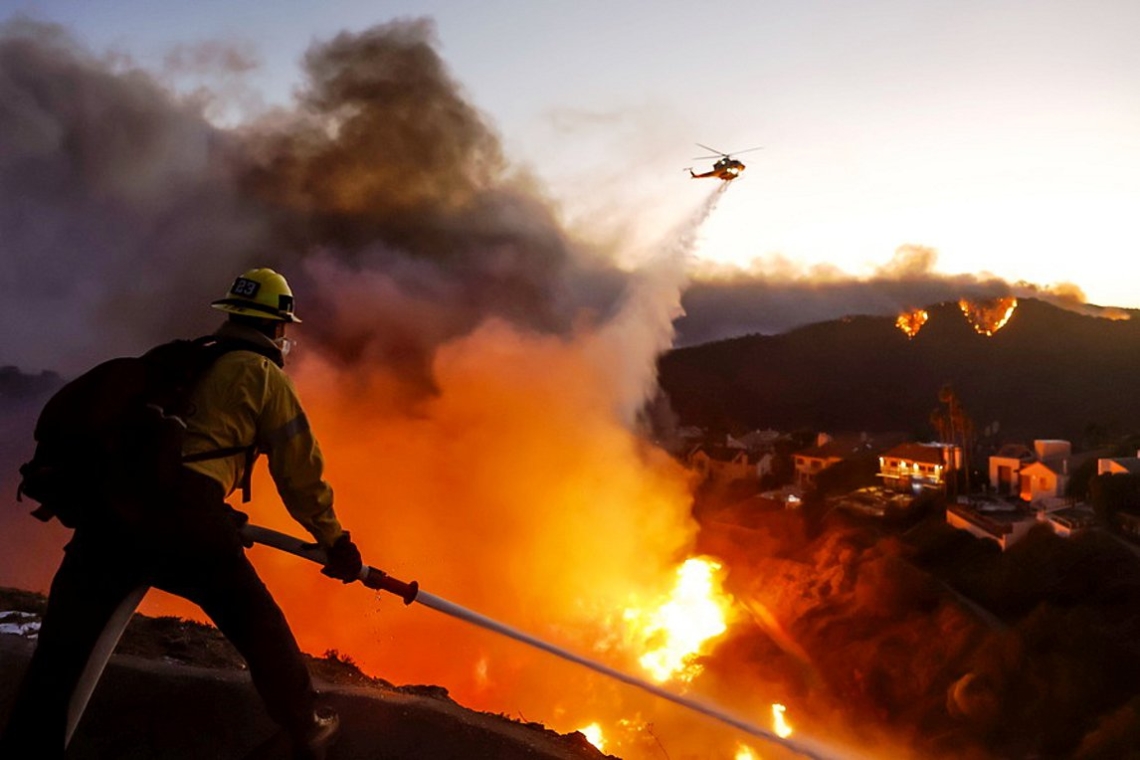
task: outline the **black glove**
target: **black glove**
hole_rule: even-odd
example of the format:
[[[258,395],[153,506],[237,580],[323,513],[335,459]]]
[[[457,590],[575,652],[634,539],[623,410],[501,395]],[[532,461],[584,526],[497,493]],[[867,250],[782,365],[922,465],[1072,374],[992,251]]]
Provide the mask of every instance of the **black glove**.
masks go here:
[[[242,533],[242,529],[249,521],[249,515],[244,512],[231,508],[228,510],[228,517],[234,525],[238,532],[240,542],[246,548],[252,548],[254,542]]]
[[[321,571],[326,576],[340,580],[344,583],[349,583],[359,580],[363,564],[362,558],[358,547],[352,542],[349,532],[345,531],[326,551],[327,557],[327,563]]]

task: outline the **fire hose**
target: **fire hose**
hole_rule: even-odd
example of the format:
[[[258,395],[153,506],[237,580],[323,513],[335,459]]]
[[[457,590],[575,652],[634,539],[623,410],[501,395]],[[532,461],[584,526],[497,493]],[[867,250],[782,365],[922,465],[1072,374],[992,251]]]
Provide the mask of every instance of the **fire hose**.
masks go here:
[[[836,750],[824,747],[810,740],[784,737],[700,700],[675,694],[654,684],[556,646],[536,637],[420,589],[416,581],[406,582],[399,580],[376,568],[364,564],[358,581],[370,589],[392,593],[409,605],[415,602],[450,616],[498,633],[636,688],[814,760],[837,760],[840,756]],[[70,740],[100,677],[132,614],[149,589],[144,585],[128,596],[112,616],[97,643],[69,703],[66,742]],[[268,528],[247,524],[242,529],[242,536],[249,541],[276,549],[322,565],[327,561],[325,551],[319,546]]]

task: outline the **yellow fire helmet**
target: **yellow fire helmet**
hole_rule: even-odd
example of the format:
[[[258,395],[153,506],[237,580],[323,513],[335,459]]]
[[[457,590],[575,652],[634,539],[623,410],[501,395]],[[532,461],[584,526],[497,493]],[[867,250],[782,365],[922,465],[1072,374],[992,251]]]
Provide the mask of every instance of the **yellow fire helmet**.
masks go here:
[[[285,278],[280,274],[269,268],[256,268],[248,271],[236,278],[226,297],[212,302],[211,307],[233,314],[292,323],[302,322],[293,313],[294,301],[292,292]]]

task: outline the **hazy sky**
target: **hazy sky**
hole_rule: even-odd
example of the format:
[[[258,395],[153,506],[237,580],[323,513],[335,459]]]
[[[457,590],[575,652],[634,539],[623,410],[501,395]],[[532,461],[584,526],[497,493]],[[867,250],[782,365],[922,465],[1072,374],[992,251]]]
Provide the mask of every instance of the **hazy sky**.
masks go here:
[[[149,68],[170,70],[170,50],[184,45],[177,81],[182,87],[217,79],[216,74],[194,75],[188,53],[204,43],[225,43],[259,63],[239,79],[227,79],[218,119],[236,119],[241,110],[287,103],[299,75],[298,61],[311,42],[399,17],[430,16],[437,22],[440,51],[472,101],[500,133],[510,161],[537,174],[575,229],[660,235],[698,203],[712,180],[690,181],[684,167],[708,168],[695,141],[726,151],[765,146],[742,157],[749,165],[703,230],[700,257],[792,271],[826,264],[856,276],[886,264],[901,244],[937,249],[937,271],[948,274],[988,272],[1038,285],[1075,282],[1095,304],[1138,307],[1140,231],[1140,4],[1133,0],[904,2],[900,0],[688,3],[579,0],[575,3],[290,1],[252,4],[204,0],[193,3],[128,0],[5,0],[3,8],[63,24],[92,49],[122,52]]]

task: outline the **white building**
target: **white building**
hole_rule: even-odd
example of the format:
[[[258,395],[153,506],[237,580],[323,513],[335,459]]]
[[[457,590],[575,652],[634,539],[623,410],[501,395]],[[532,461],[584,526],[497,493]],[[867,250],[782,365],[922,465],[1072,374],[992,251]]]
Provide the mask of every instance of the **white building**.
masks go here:
[[[1051,439],[1034,440],[1032,451],[1018,444],[1006,446],[989,459],[989,474],[990,486],[998,493],[1004,495],[1016,495],[1023,500],[1031,503],[1046,499],[1063,497],[1069,482],[1073,459],[1070,441]]]
[[[1006,505],[995,505],[991,508],[974,506],[967,504],[950,504],[946,511],[946,521],[952,527],[969,532],[976,537],[994,541],[1004,551],[1024,538],[1038,522],[1037,517],[1021,509]]]
[[[1006,444],[997,453],[989,458],[989,479],[990,487],[997,493],[1001,495],[1015,495],[1020,493],[1020,473],[1022,468],[1036,460],[1036,456],[1032,450],[1021,444]]]
[[[1112,474],[1140,474],[1140,451],[1136,457],[1110,458],[1102,458],[1098,459],[1098,475]]]

